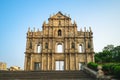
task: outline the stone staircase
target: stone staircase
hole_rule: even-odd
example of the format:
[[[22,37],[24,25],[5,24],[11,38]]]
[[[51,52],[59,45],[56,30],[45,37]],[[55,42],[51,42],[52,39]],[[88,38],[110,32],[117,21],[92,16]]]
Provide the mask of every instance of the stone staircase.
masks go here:
[[[90,76],[83,71],[0,71],[0,80],[96,80]]]

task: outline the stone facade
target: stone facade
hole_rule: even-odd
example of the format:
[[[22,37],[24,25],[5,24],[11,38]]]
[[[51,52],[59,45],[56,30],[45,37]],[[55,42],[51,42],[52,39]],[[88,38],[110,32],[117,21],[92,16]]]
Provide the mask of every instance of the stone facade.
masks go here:
[[[9,69],[9,71],[21,71],[20,67],[16,66],[11,66]]]
[[[71,18],[68,16],[64,15],[60,12],[58,12],[58,13],[52,16],[48,19],[48,23],[44,22],[42,27],[42,31],[39,31],[39,28],[36,32],[35,28],[32,32],[29,27],[27,34],[27,38],[25,56],[25,62],[24,69],[27,70],[79,70],[81,69],[81,65],[86,64],[89,62],[94,62],[94,58],[93,39],[93,33],[91,29],[87,30],[84,27],[84,32],[81,28],[79,32],[77,29],[77,25],[75,21],[72,24]]]
[[[3,62],[0,62],[0,70],[7,70],[7,64]]]

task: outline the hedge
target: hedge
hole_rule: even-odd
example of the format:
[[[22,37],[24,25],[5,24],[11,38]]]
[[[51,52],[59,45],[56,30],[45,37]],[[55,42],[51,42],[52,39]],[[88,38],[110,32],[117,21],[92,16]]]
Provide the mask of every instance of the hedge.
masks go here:
[[[115,75],[120,78],[120,66],[116,66],[115,68],[114,66],[114,73],[113,71],[114,75]]]
[[[98,64],[96,63],[91,62],[87,64],[88,67],[96,71],[97,71],[97,68]]]
[[[120,63],[105,63],[107,64],[102,64],[103,69],[101,70],[103,70],[105,75],[113,75],[120,78]],[[97,67],[99,64],[91,62],[90,63],[89,62],[87,66],[92,69],[96,71],[97,71]]]

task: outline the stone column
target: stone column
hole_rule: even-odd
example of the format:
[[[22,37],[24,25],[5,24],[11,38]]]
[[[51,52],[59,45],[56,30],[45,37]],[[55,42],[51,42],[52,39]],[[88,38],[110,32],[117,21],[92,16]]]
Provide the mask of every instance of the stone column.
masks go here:
[[[56,48],[54,47],[56,47],[55,40],[53,38],[52,49],[52,53],[55,53],[56,52]]]
[[[69,53],[69,70],[71,70],[71,53]]]
[[[49,52],[47,58],[48,58],[47,63],[48,61],[47,67],[49,71]]]
[[[65,51],[67,48],[67,39],[65,39]]]
[[[33,64],[34,66],[33,61],[33,55],[31,54],[30,66],[30,70],[33,70]]]
[[[94,60],[94,52],[92,52],[91,56],[92,54],[92,62],[96,62]]]
[[[75,70],[79,70],[77,68],[78,63],[77,58],[77,53],[75,53],[75,63],[76,67],[75,65]]]
[[[51,58],[52,67],[52,71],[53,69],[53,52],[51,57],[52,59]]]
[[[55,70],[54,65],[54,53],[52,53],[52,70]]]
[[[91,38],[91,47],[92,51],[94,51],[93,40],[93,38]]]
[[[44,57],[42,53],[41,55],[41,70],[43,70],[43,57]]]
[[[27,54],[25,54],[25,59],[24,66],[24,70],[27,70],[28,65],[27,58]]]
[[[68,63],[67,65],[67,52],[65,55],[65,70],[69,70],[67,68]]]
[[[86,58],[85,56],[86,62],[85,60],[86,64],[88,63],[87,56],[88,58],[88,53],[87,44],[86,35],[85,37],[85,54]]]

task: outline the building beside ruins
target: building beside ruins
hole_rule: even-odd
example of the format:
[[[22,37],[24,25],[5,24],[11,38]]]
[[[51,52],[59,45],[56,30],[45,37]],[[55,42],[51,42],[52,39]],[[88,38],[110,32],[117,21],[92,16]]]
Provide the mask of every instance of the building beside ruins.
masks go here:
[[[42,31],[39,31],[39,28],[36,32],[35,28],[32,32],[29,27],[27,34],[26,48],[25,55],[25,62],[24,69],[27,70],[79,70],[81,69],[81,65],[90,62],[94,62],[94,57],[93,38],[93,33],[90,27],[87,31],[85,27],[83,31],[81,28],[78,32],[77,27],[77,25],[75,21],[74,20],[73,24],[70,17],[65,15],[60,12],[58,12],[58,13],[48,18],[48,23],[44,22],[42,26]]]
[[[22,69],[18,66],[11,66],[9,69],[9,71],[22,71]]]
[[[0,70],[7,70],[7,64],[3,62],[0,62]]]

